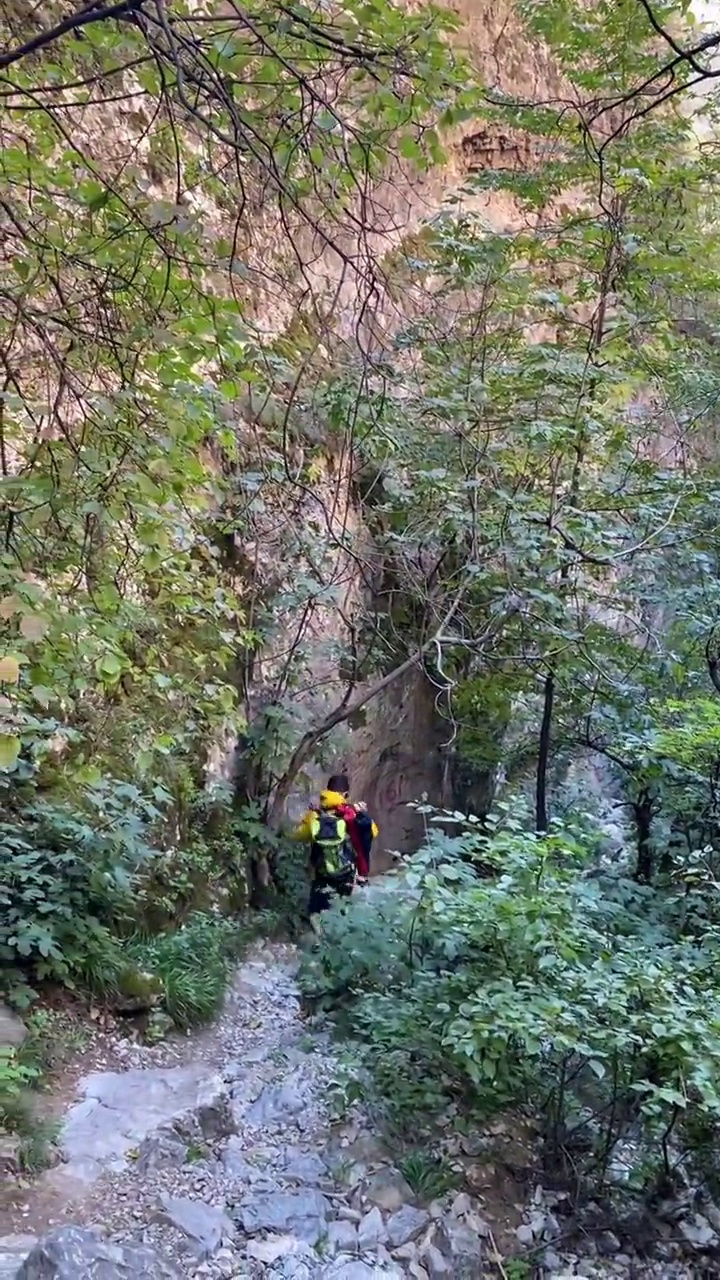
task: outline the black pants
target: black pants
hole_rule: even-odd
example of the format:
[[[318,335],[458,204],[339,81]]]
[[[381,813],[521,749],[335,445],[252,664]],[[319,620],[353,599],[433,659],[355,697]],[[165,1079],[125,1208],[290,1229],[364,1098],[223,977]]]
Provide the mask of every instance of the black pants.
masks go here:
[[[339,881],[332,881],[324,877],[316,877],[313,881],[311,886],[309,904],[309,915],[315,915],[329,909],[335,895],[342,898],[349,898],[353,892],[354,884],[354,879],[347,879]]]

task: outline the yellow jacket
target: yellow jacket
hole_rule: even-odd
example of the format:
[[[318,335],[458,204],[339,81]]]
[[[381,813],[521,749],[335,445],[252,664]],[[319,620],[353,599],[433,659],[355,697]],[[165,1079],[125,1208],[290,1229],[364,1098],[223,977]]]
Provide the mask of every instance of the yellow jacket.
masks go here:
[[[313,826],[314,810],[308,810],[292,833],[292,838],[299,841],[310,841],[313,836]],[[323,789],[320,794],[320,808],[329,810],[343,807],[347,805],[352,807],[351,803],[340,793]],[[379,831],[377,824],[372,820],[372,833],[373,839],[377,838]]]

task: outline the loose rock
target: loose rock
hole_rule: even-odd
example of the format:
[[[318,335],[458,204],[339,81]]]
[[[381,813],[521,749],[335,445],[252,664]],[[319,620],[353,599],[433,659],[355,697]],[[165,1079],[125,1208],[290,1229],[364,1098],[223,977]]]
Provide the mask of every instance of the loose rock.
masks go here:
[[[358,1229],[359,1248],[363,1251],[373,1249],[387,1241],[387,1232],[384,1220],[379,1208],[375,1207],[362,1219]]]
[[[450,1280],[452,1273],[452,1269],[450,1264],[440,1251],[440,1250],[431,1244],[422,1256],[422,1260],[428,1273],[430,1280]]]
[[[298,1069],[280,1085],[268,1085],[249,1109],[247,1113],[247,1123],[260,1127],[283,1122],[303,1111],[306,1104],[307,1092],[307,1084],[304,1071]]]
[[[288,1160],[283,1169],[283,1177],[288,1181],[306,1185],[316,1185],[329,1177],[329,1172],[325,1163],[317,1153],[309,1153],[302,1153]]]
[[[234,1225],[223,1209],[197,1201],[163,1195],[161,1199],[164,1214],[168,1221],[185,1235],[192,1243],[194,1251],[201,1261],[210,1257],[219,1249],[223,1239],[232,1237],[235,1232]]]
[[[393,1212],[412,1202],[415,1197],[413,1191],[400,1171],[391,1167],[380,1170],[371,1177],[365,1191],[365,1198],[371,1203],[389,1212]]]
[[[324,1233],[330,1207],[328,1200],[318,1191],[308,1189],[294,1193],[279,1193],[262,1195],[244,1201],[237,1207],[237,1217],[244,1231],[250,1235],[263,1231],[270,1231],[292,1234],[312,1244],[317,1243]]]
[[[175,1131],[161,1131],[142,1142],[138,1150],[137,1168],[140,1173],[144,1174],[162,1167],[180,1167],[185,1163],[187,1151],[187,1144]]]
[[[454,1280],[475,1280],[482,1275],[483,1249],[480,1238],[469,1228],[449,1216],[439,1224],[437,1239],[438,1246],[449,1262]]]
[[[685,1219],[680,1222],[679,1228],[683,1236],[690,1244],[699,1249],[705,1249],[718,1244],[718,1236],[706,1218],[698,1213],[692,1218]]]
[[[261,1262],[272,1263],[278,1259],[294,1255],[310,1254],[311,1250],[306,1242],[289,1235],[270,1236],[263,1240],[250,1241],[246,1251],[248,1257]]]
[[[381,1280],[382,1277],[386,1277],[390,1280],[404,1280],[402,1271],[391,1265],[372,1266],[364,1262],[350,1259],[338,1259],[320,1272],[321,1280]]]
[[[353,1223],[339,1219],[330,1223],[327,1233],[326,1242],[329,1249],[336,1253],[354,1253],[358,1251],[359,1240],[357,1227]]]
[[[405,1205],[397,1212],[391,1216],[387,1223],[387,1238],[390,1248],[396,1249],[410,1241],[414,1241],[419,1236],[430,1221],[430,1216],[425,1210],[421,1210],[409,1205]]]

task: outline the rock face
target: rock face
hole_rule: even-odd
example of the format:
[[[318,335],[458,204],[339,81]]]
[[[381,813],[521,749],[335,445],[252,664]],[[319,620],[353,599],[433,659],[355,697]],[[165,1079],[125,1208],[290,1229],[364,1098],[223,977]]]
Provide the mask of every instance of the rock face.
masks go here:
[[[101,1240],[95,1233],[75,1227],[69,1226],[58,1229],[34,1247],[16,1274],[16,1280],[182,1280],[181,1272],[149,1248],[115,1245]]]
[[[99,1073],[88,1076],[80,1085],[85,1097],[69,1111],[59,1138],[59,1146],[66,1165],[52,1171],[51,1180],[56,1183],[64,1177],[85,1183],[92,1183],[106,1171],[116,1172],[128,1166],[128,1153],[141,1146],[148,1137],[170,1122],[184,1124],[191,1139],[195,1128],[205,1137],[219,1137],[231,1131],[232,1122],[227,1092],[221,1077],[209,1071],[205,1063],[187,1067],[132,1070],[120,1073]]]

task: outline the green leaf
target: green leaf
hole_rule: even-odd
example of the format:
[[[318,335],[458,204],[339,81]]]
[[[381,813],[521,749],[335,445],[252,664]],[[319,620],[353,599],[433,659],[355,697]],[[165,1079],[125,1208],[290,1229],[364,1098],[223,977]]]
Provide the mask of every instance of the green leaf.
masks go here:
[[[12,770],[16,767],[22,744],[20,739],[14,735],[0,734],[0,770],[7,772]]]
[[[45,615],[37,614],[25,614],[22,618],[20,624],[20,631],[23,637],[29,641],[36,642],[42,639],[48,630],[49,620]]]
[[[98,663],[98,670],[101,676],[112,679],[119,677],[123,669],[123,664],[120,658],[115,653],[108,653],[101,658]]]

